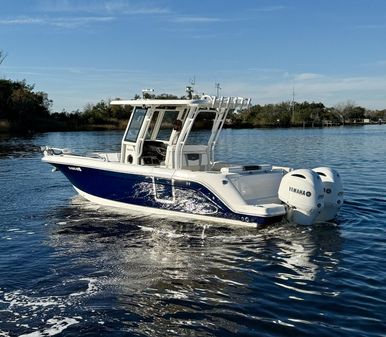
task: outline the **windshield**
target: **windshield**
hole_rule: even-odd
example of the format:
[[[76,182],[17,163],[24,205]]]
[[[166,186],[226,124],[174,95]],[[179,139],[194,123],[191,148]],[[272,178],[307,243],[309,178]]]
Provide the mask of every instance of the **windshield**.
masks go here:
[[[178,111],[165,111],[160,128],[159,132],[157,136],[157,140],[169,140],[170,137],[173,130],[173,125],[178,115]]]
[[[212,133],[213,122],[216,116],[215,112],[211,111],[200,111],[194,122],[190,133],[186,142],[186,144],[193,145],[207,145],[209,141],[210,137]]]
[[[133,114],[129,127],[125,136],[125,141],[130,142],[136,142],[139,132],[146,114],[147,110],[142,108],[136,108]]]

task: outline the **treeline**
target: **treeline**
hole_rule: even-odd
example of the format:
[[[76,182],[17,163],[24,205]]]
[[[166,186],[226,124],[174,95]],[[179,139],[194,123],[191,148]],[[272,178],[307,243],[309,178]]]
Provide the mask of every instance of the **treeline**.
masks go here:
[[[110,105],[110,100],[102,100],[95,104],[88,103],[82,111],[78,110],[71,112],[62,111],[61,113],[56,112],[51,114],[51,120],[56,122],[55,126],[56,130],[61,130],[58,126],[62,126],[68,130],[97,130],[124,129],[127,125],[127,123],[131,115],[132,110],[132,106]],[[145,93],[144,97],[149,99],[153,98],[160,99],[176,99],[179,97],[168,94],[154,95]],[[140,95],[135,95],[134,99],[140,98]]]
[[[28,84],[24,81],[14,81],[1,79],[0,82],[0,131],[6,132],[29,133],[49,131],[92,130],[122,128],[126,123],[131,113],[131,107],[115,106],[110,106],[108,102],[102,101],[94,105],[89,104],[81,111],[65,112],[67,111],[51,113],[50,110],[52,102],[46,93],[38,91],[34,91],[34,86]]]
[[[284,102],[277,104],[255,105],[248,109],[238,113],[231,114],[229,123],[235,127],[271,127],[326,126],[353,124],[361,124],[368,120],[371,122],[385,121],[386,117],[386,109],[380,111],[368,110],[360,106],[355,105],[353,102],[349,101],[346,103],[340,104],[334,107],[325,107],[323,103],[307,102],[297,103],[299,102]]]
[[[103,100],[95,104],[87,104],[83,109],[70,112],[65,111],[59,112],[50,112],[52,102],[46,93],[34,91],[34,86],[28,84],[24,81],[14,81],[2,79],[0,82],[0,132],[35,133],[35,132],[58,131],[102,130],[117,129],[125,129],[133,108],[129,106],[111,105],[109,100]],[[177,96],[169,94],[156,95],[145,93],[144,98],[171,99],[177,99]],[[137,94],[134,99],[140,98]]]
[[[51,114],[51,125],[56,131],[87,130],[97,130],[120,129],[125,128],[125,127],[133,109],[128,106],[109,105],[109,101],[102,100],[96,104],[87,104],[82,111],[78,110],[71,112],[62,111],[61,113],[56,112]]]

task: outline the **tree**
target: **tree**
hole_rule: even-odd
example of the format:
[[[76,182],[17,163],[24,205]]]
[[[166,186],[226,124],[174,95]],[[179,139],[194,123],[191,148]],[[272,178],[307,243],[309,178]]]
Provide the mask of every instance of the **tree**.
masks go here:
[[[338,103],[334,108],[341,117],[342,121],[343,124],[348,121],[349,121],[350,118],[349,113],[355,106],[355,102],[351,100],[349,100],[347,101],[342,103]]]
[[[356,105],[355,102],[351,101],[347,101],[346,104],[340,105],[340,109],[341,113],[345,120],[353,121],[364,118],[366,110],[362,107]]]
[[[381,122],[386,120],[386,109],[382,109],[384,110],[370,110],[366,111],[365,117],[369,118],[374,122]]]
[[[156,95],[156,99],[178,99],[178,96],[171,94],[163,93],[157,96]]]
[[[95,104],[87,104],[83,110],[82,117],[86,124],[98,124],[96,125],[109,124],[118,125],[120,120],[128,120],[132,111],[132,107],[128,106],[117,105],[111,106],[108,101],[103,100]]]
[[[23,131],[37,131],[41,129],[43,124],[42,122],[49,118],[49,109],[51,102],[48,97],[44,92],[33,92],[34,85],[29,85],[24,81],[19,81],[15,82],[8,80],[0,80],[0,118],[7,119],[14,130]]]

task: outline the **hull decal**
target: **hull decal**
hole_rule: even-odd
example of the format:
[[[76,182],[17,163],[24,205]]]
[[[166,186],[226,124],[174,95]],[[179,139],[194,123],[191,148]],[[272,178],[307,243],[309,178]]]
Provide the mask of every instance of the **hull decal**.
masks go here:
[[[74,170],[70,166],[55,164],[56,167],[63,173],[76,189],[82,191],[86,194],[99,198],[125,204],[142,207],[146,207],[201,216],[212,217],[259,224],[267,224],[277,222],[281,220],[283,216],[269,217],[254,217],[236,213],[231,210],[216,196],[204,186],[198,183],[175,180],[166,179],[135,174],[114,172],[83,167],[79,170]]]

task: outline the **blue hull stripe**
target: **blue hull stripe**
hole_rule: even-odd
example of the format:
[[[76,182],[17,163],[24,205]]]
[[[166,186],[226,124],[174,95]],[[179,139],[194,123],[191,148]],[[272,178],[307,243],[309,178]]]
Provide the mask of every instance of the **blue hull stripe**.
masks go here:
[[[198,183],[178,180],[174,180],[174,192],[170,179],[159,178],[155,178],[155,185],[151,176],[115,172],[97,169],[81,167],[73,167],[65,165],[55,164],[54,166],[60,170],[75,187],[89,194],[102,198],[133,205],[181,212],[254,223],[263,224],[268,224],[278,222],[283,218],[282,216],[268,217],[261,217],[245,215],[233,212],[216,196],[204,186]]]

